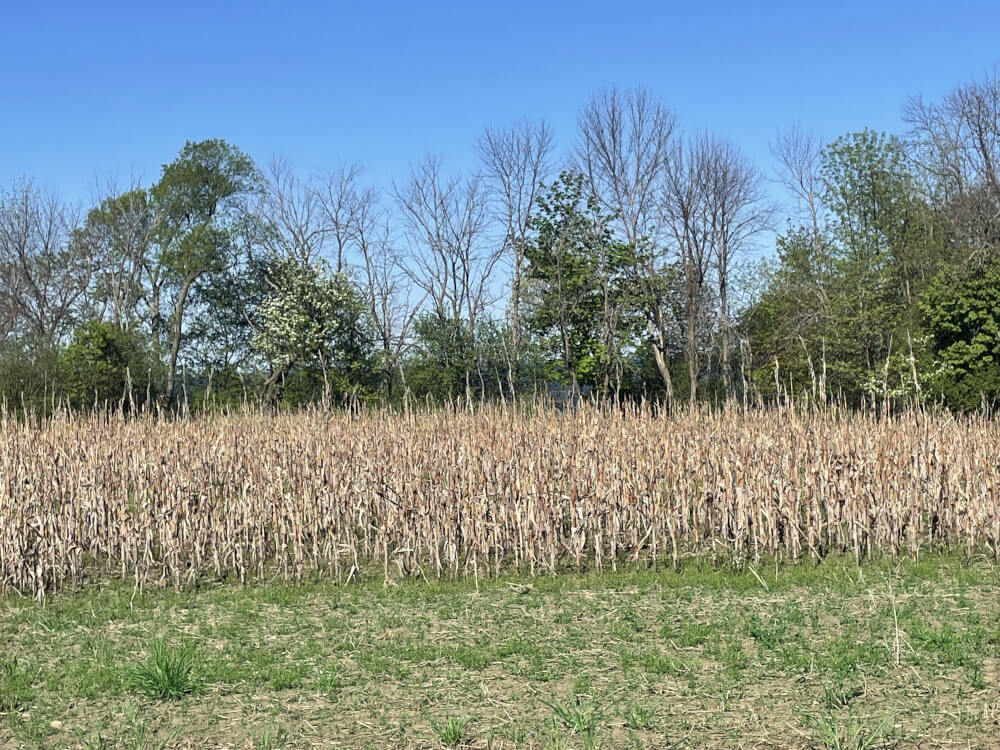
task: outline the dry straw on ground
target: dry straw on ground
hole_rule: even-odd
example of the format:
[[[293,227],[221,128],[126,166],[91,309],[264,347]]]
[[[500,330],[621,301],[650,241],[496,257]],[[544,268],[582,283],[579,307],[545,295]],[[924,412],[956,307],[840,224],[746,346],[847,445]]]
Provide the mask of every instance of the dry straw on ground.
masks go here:
[[[0,427],[0,588],[36,595],[91,578],[121,577],[145,584],[182,585],[207,578],[276,576],[293,580],[319,571],[345,581],[360,571],[379,569],[390,575],[488,575],[508,569],[538,575],[567,567],[613,567],[626,561],[674,563],[686,553],[710,551],[743,559],[819,557],[832,552],[916,555],[934,545],[997,553],[1000,542],[1000,422],[986,417],[935,417],[915,412],[889,417],[768,410],[693,412],[667,418],[647,408],[605,409],[588,406],[571,413],[542,408],[530,414],[496,406],[457,411],[211,416],[181,420],[58,417],[34,427],[7,418]]]

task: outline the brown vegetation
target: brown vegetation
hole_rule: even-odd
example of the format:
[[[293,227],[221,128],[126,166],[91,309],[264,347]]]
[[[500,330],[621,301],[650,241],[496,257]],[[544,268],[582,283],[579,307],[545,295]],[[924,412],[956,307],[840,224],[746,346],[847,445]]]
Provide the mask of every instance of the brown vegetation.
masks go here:
[[[694,411],[668,418],[648,408],[603,409],[588,405],[573,413],[541,408],[529,414],[501,407],[402,414],[386,411],[364,413],[209,416],[182,420],[59,417],[35,427],[7,418],[0,427],[0,587],[41,596],[48,590],[94,577],[122,577],[142,583],[183,585],[208,578],[276,576],[292,580],[318,572],[344,580],[366,570],[384,570],[386,575],[484,576],[507,570],[540,575],[569,567],[611,568],[628,560],[655,564],[695,552],[744,559],[821,557],[831,552],[914,555],[937,546],[997,553],[1000,542],[1000,423],[985,416],[949,417],[912,412],[894,416],[763,410]]]

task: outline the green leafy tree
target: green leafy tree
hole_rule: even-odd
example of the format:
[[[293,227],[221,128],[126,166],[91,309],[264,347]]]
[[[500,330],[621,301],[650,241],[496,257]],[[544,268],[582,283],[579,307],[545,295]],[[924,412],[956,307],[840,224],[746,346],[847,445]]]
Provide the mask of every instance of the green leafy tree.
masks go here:
[[[893,343],[899,344],[907,329],[907,311],[912,309],[912,289],[914,273],[921,261],[919,252],[922,211],[901,143],[898,139],[867,130],[836,139],[824,150],[821,174],[824,182],[823,199],[833,218],[831,229],[836,242],[839,288],[835,297],[838,333],[856,348],[857,382],[863,382],[869,374],[881,369]]]
[[[170,349],[168,353],[165,392],[168,399],[173,395],[178,359],[185,333],[185,317],[196,283],[206,274],[220,271],[235,264],[234,228],[240,220],[240,199],[258,188],[260,176],[251,159],[240,150],[220,139],[186,143],[175,160],[164,166],[160,180],[150,191],[163,219],[158,229],[159,263],[170,279],[174,292],[169,324]]]
[[[842,395],[854,402],[866,396],[888,397],[902,393],[893,383],[913,383],[912,371],[921,339],[916,299],[933,275],[948,262],[949,251],[939,215],[921,197],[899,139],[867,130],[838,138],[822,150],[820,170],[821,200],[829,225],[795,228],[777,239],[778,260],[767,272],[764,292],[743,318],[743,326],[753,352],[752,379],[763,393],[787,387]]]
[[[71,405],[76,408],[122,404],[125,409],[134,408],[142,401],[149,361],[149,353],[142,337],[136,332],[125,329],[113,323],[90,321],[75,329],[72,339],[61,356],[62,387]]]
[[[630,297],[626,271],[635,264],[630,247],[613,241],[609,226],[611,217],[601,213],[596,197],[584,195],[585,180],[581,174],[564,171],[538,201],[538,211],[531,221],[534,236],[525,251],[527,263],[523,287],[527,328],[538,337],[541,348],[551,356],[552,378],[571,387],[575,395],[583,385],[608,388],[624,366],[623,347],[627,341],[634,346],[634,335],[629,334],[638,324],[637,309]]]
[[[270,290],[253,312],[253,344],[268,363],[271,371],[264,385],[272,391],[289,377],[318,372],[322,380],[324,400],[335,394],[345,395],[357,392],[371,374],[369,344],[362,317],[364,306],[357,292],[344,275],[329,273],[321,263],[306,263],[290,257],[272,260],[264,267],[265,281]]]
[[[407,364],[405,382],[411,392],[418,397],[430,397],[437,401],[454,398],[459,395],[471,390],[474,384],[471,374],[475,366],[476,354],[476,341],[468,323],[463,320],[457,320],[434,313],[423,313],[414,320],[414,351]]]
[[[951,407],[965,409],[976,408],[984,400],[995,404],[1000,398],[1000,269],[994,266],[982,274],[969,278],[955,278],[955,274],[941,274],[930,284],[919,303],[926,330],[931,339],[935,360],[927,375],[928,387]]]

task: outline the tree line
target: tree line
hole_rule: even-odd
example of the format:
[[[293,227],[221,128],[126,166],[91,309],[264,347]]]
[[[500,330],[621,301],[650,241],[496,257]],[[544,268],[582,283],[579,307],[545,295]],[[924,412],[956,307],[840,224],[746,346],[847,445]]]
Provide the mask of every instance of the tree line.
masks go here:
[[[645,89],[605,89],[581,110],[574,144],[562,153],[544,121],[485,129],[477,144],[478,170],[452,174],[437,157],[425,157],[383,195],[365,183],[362,167],[351,164],[305,178],[280,158],[262,166],[226,140],[188,142],[150,185],[106,183],[90,209],[82,212],[25,177],[0,193],[0,392],[9,408],[151,408],[264,401],[290,405],[319,402],[517,398],[526,394],[668,401],[798,398],[846,403],[924,401],[966,410],[1000,399],[1000,80],[995,74],[957,87],[938,101],[908,100],[899,135],[863,130],[824,142],[796,127],[777,134],[767,172],[724,137],[682,131],[675,114]],[[770,182],[780,183],[788,198],[784,211],[771,200]],[[759,250],[774,233],[777,253],[761,262]]]

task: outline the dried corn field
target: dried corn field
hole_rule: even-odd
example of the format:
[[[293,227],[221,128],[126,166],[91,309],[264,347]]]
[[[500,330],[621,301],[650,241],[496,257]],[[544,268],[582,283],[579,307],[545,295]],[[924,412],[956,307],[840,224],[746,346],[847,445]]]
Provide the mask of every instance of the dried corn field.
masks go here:
[[[116,577],[147,584],[182,586],[203,579],[271,577],[294,579],[319,573],[346,580],[359,573],[436,576],[486,576],[507,570],[540,575],[575,567],[611,568],[623,563],[670,564],[693,552],[753,559],[768,555],[791,559],[836,553],[913,555],[938,546],[996,553],[1000,542],[1000,423],[985,417],[934,417],[917,413],[889,416],[761,411],[689,412],[669,419],[646,408],[517,411],[483,406],[471,412],[245,414],[180,420],[62,417],[33,426],[5,419],[0,434],[0,581],[3,589],[41,596],[47,591],[88,580]]]

